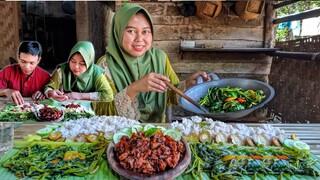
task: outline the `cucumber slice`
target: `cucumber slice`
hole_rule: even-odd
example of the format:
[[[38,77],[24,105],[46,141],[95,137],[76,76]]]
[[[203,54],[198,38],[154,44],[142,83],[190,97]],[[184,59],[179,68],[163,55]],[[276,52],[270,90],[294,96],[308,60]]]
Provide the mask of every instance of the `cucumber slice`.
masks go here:
[[[132,128],[132,133],[138,132],[142,131],[143,127],[140,125],[133,125]]]
[[[303,142],[298,140],[286,139],[283,144],[284,146],[284,147],[288,148],[297,152],[309,152],[310,150],[310,146],[307,144]]]
[[[61,124],[59,123],[53,123],[50,125],[45,126],[51,128],[54,130],[61,127]]]
[[[127,127],[122,129],[119,131],[126,133],[130,138],[132,134],[132,129]]]
[[[36,132],[37,135],[41,136],[45,136],[50,135],[48,134],[54,130],[52,127],[47,127],[42,129],[41,129]]]
[[[161,129],[162,133],[163,133],[168,130],[166,128],[161,126],[157,126],[157,128]]]
[[[146,124],[143,128],[144,133],[145,132],[152,128],[155,128],[155,126],[151,124]]]
[[[165,131],[164,134],[164,135],[168,135],[172,137],[175,141],[180,141],[181,140],[181,136],[182,136],[180,131],[176,129],[169,129]]]
[[[285,139],[283,143],[283,146],[286,148],[293,150],[293,144],[295,141],[296,140],[289,139]]]
[[[116,133],[113,135],[113,140],[116,145],[118,142],[120,142],[120,139],[124,136],[126,136],[130,137],[125,133],[120,131]]]
[[[24,140],[29,141],[40,141],[41,140],[41,136],[37,135],[33,135],[29,134],[27,136],[23,137]]]
[[[309,152],[310,150],[310,146],[307,144],[301,141],[296,141],[292,144],[293,146],[293,150],[297,151],[298,152],[302,152],[300,151],[305,152]]]

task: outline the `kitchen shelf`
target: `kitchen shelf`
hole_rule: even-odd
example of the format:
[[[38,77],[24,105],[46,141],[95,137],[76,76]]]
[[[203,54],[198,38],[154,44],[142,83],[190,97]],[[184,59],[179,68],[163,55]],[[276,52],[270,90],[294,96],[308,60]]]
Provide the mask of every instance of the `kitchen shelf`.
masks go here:
[[[277,48],[196,48],[198,47],[192,48],[180,47],[180,51],[183,52],[228,52],[243,53],[247,52],[258,53],[268,53],[278,51],[281,49]]]
[[[260,53],[271,54],[275,52],[281,50],[278,48],[203,48],[199,47],[191,48],[182,47],[180,46],[181,59],[183,60],[183,54],[186,52],[206,52],[223,53]]]

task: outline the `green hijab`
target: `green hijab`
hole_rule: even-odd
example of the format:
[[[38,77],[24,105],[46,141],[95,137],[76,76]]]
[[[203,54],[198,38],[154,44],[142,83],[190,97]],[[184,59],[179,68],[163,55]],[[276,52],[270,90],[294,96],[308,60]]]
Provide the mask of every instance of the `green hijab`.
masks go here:
[[[68,58],[68,62],[61,64],[60,66],[62,70],[62,78],[63,88],[65,92],[69,92],[73,91],[80,92],[94,92],[95,90],[95,83],[97,79],[100,75],[104,73],[104,70],[100,67],[94,64],[95,52],[94,48],[91,42],[85,41],[80,41],[73,47],[70,53]],[[87,70],[83,73],[77,76],[75,76],[69,67],[69,63],[71,58],[75,53],[80,53],[82,56],[86,64]]]
[[[154,72],[160,74],[165,75],[166,54],[161,50],[155,48],[151,48],[143,55],[139,57],[134,57],[127,53],[122,46],[123,34],[128,23],[132,16],[133,16],[138,12],[143,12],[150,23],[152,32],[153,34],[153,27],[151,18],[146,9],[138,5],[132,4],[126,4],[114,14],[112,24],[112,28],[107,49],[107,62],[118,91],[122,90],[135,81],[149,73]],[[146,92],[148,93],[140,93],[136,96],[139,102],[139,109],[141,113],[141,117],[140,121],[145,122],[161,122],[162,116],[164,115],[166,103],[166,93]]]

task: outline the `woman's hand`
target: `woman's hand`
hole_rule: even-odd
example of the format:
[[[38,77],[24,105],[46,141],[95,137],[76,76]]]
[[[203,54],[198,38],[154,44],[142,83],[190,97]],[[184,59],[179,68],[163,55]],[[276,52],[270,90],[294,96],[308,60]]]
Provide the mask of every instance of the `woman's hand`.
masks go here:
[[[69,92],[71,93],[67,93],[66,95],[68,98],[69,99],[75,100],[79,100],[83,99],[81,93],[75,92]]]
[[[48,97],[50,97],[56,100],[61,102],[62,101],[68,100],[68,96],[66,95],[62,92],[58,90],[49,90],[48,93]]]
[[[31,98],[34,100],[44,100],[45,99],[45,95],[40,91],[36,91],[32,96]]]
[[[137,94],[143,92],[157,92],[162,93],[166,92],[167,88],[166,84],[162,81],[169,81],[170,83],[170,79],[168,77],[158,74],[154,73],[150,73],[129,85],[127,88],[127,93],[129,97],[133,100],[136,95]]]
[[[20,92],[16,90],[8,89],[6,89],[5,94],[8,98],[11,101],[16,105],[20,105],[24,104],[24,101],[22,96]]]
[[[186,80],[186,89],[187,89],[192,86],[196,84],[197,82],[197,80],[198,76],[202,76],[203,80],[203,82],[210,81],[211,79],[207,74],[207,73],[203,71],[199,71],[193,74],[188,78]]]

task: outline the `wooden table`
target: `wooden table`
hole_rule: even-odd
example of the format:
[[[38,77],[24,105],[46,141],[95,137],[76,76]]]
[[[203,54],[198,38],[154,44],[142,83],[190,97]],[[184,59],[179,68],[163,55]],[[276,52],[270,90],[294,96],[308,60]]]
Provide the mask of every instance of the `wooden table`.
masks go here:
[[[7,97],[0,97],[0,110],[4,109],[7,104],[11,102]],[[32,98],[28,99],[28,100],[32,100],[30,99]]]
[[[277,127],[284,130],[285,131],[287,135],[295,134],[297,136],[304,142],[310,145],[311,149],[311,152],[315,154],[319,157],[320,157],[320,123],[305,124],[307,123],[302,124],[294,123],[296,124],[290,123],[292,124],[271,124],[272,126]],[[28,135],[29,134],[35,134],[37,130],[44,128],[48,123],[42,123],[36,122],[38,123],[23,123],[20,127],[15,129],[15,140],[22,140],[23,137]],[[6,105],[9,101],[8,98],[4,97],[0,97],[0,110],[2,110]],[[249,127],[257,127],[263,125],[260,123],[242,123]],[[32,101],[32,99],[30,98],[25,98],[25,102]],[[160,125],[166,126],[170,125],[168,124],[162,124]]]
[[[312,124],[271,124],[272,126],[277,127],[284,130],[287,135],[295,134],[296,136],[300,138],[300,140],[310,145],[311,149],[311,152],[320,157],[320,123],[314,123]],[[44,128],[48,123],[24,123],[21,125],[22,126],[15,129],[15,140],[22,140],[23,137],[28,135],[29,134],[35,134],[37,130]],[[261,123],[245,123],[243,124],[249,127],[256,127],[261,126]],[[161,124],[164,126],[168,126],[170,124]]]

